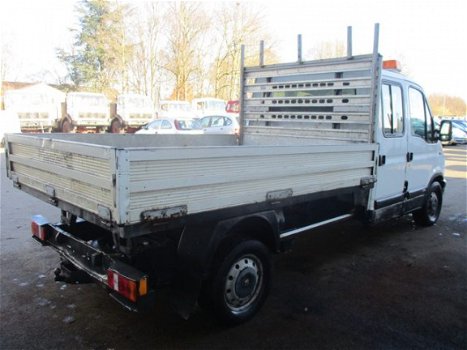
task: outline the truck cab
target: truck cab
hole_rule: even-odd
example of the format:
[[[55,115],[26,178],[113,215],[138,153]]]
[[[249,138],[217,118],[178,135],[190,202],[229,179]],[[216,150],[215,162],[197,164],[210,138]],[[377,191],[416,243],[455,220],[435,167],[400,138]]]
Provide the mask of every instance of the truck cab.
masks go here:
[[[5,109],[18,115],[20,121],[21,129],[26,132],[50,132],[56,127],[57,123],[61,116],[61,105],[65,99],[65,94],[62,92],[45,84],[42,83],[21,89],[5,91]]]
[[[135,130],[151,121],[155,116],[154,104],[148,96],[140,94],[122,94],[117,97],[117,101],[115,106],[115,110],[112,114],[112,120],[110,126],[110,132],[115,133],[119,133],[125,130]]]
[[[67,94],[66,101],[66,114],[60,123],[60,130],[63,132],[71,132],[75,130],[85,132],[101,132],[107,129],[110,123],[110,117],[109,102],[106,96],[102,93],[80,92],[72,92]]]
[[[387,218],[398,216],[412,206],[416,208],[426,195],[433,183],[437,182],[444,186],[444,181],[442,176],[444,169],[444,158],[441,144],[438,140],[438,136],[428,102],[423,90],[420,86],[400,73],[398,61],[384,61],[383,65],[379,104],[376,119],[375,141],[379,146],[376,173],[378,179],[373,192],[373,200],[370,204],[375,215],[374,219]]]

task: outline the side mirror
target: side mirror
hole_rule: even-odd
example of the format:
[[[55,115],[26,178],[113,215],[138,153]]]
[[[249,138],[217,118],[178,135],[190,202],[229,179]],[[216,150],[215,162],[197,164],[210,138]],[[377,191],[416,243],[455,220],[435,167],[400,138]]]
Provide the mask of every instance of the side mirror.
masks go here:
[[[449,121],[442,121],[440,125],[439,138],[440,141],[444,142],[448,142],[451,140],[452,136],[452,123]]]

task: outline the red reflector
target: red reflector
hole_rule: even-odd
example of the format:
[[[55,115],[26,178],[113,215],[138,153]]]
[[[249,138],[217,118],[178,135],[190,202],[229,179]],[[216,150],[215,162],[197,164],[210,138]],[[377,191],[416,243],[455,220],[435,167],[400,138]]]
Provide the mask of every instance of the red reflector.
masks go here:
[[[107,276],[108,278],[107,283],[110,288],[116,291],[130,300],[136,302],[138,294],[137,282],[119,274],[119,273],[111,269],[107,269]]]
[[[45,218],[39,216],[35,216],[32,220],[31,225],[31,231],[33,235],[42,241],[46,240],[47,236],[47,232],[46,228],[47,222]]]
[[[383,69],[392,70],[394,70],[400,72],[401,70],[401,66],[399,61],[395,60],[387,60],[383,61]]]

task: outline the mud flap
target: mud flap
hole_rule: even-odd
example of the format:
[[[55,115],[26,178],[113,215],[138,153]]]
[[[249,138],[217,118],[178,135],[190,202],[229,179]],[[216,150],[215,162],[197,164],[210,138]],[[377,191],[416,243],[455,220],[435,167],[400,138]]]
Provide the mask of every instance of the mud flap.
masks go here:
[[[170,290],[170,299],[171,305],[175,312],[177,312],[183,319],[187,320],[192,313],[195,309],[202,284],[202,279],[193,276],[188,273],[179,273],[176,278]]]

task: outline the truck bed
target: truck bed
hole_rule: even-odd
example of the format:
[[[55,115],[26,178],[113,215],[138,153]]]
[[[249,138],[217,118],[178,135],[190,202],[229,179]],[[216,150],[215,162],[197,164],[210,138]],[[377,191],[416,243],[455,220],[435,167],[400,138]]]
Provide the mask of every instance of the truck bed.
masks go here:
[[[263,202],[285,196],[289,197],[360,185],[361,179],[373,174],[375,145],[368,143],[350,143],[343,145],[258,146],[236,145],[235,138],[223,135],[165,135],[73,134],[7,135],[8,174],[16,186],[63,209],[94,222],[111,226],[127,227],[147,221],[194,214],[213,210]]]
[[[143,223],[259,203],[269,203],[286,198],[360,186],[363,178],[374,175],[376,145],[373,138],[373,128],[378,96],[376,87],[380,78],[381,57],[375,54],[343,58],[242,68],[240,123],[242,127],[239,146],[235,137],[228,135],[47,134],[25,135],[8,135],[7,142],[8,172],[16,186],[56,205],[65,211],[100,225],[119,229],[120,235],[125,236],[129,227]],[[131,232],[144,232],[139,229]]]

